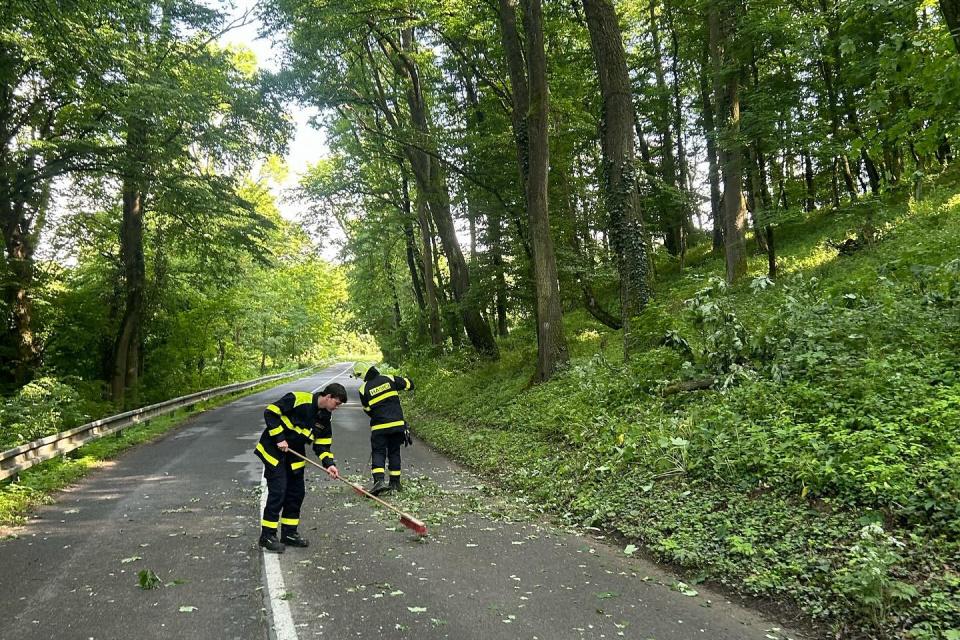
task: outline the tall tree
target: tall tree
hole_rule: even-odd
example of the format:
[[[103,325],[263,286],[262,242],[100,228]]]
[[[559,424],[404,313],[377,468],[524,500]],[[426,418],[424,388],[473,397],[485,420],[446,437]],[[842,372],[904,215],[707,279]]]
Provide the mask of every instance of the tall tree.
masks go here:
[[[120,242],[122,309],[114,347],[111,389],[115,406],[138,405],[138,378],[141,367],[140,346],[145,310],[145,262],[144,229],[148,205],[169,212],[195,210],[191,226],[204,234],[217,218],[248,217],[253,207],[238,195],[235,178],[222,169],[240,173],[260,155],[281,149],[285,128],[281,111],[262,79],[231,52],[210,44],[226,24],[222,15],[191,0],[160,3],[147,2],[130,5],[121,16],[127,37],[123,56],[118,56],[113,91],[117,114],[116,136],[123,140],[111,165],[120,178],[121,203]]]
[[[610,0],[584,0],[584,8],[600,85],[602,104],[601,132],[602,146],[602,168],[604,200],[610,219],[610,232],[620,275],[621,319],[624,338],[624,357],[629,358],[631,347],[632,318],[646,306],[651,296],[649,282],[650,272],[638,190],[634,138],[635,111],[623,43],[615,8]]]
[[[0,264],[0,311],[5,328],[0,339],[0,355],[13,366],[0,368],[0,384],[28,382],[39,362],[40,347],[34,324],[35,252],[46,223],[52,181],[67,173],[97,165],[98,133],[103,131],[104,108],[98,94],[101,86],[101,61],[109,55],[108,45],[100,41],[100,17],[116,7],[111,4],[74,0],[62,3],[5,3],[0,6],[0,229],[5,247]]]
[[[538,364],[535,380],[544,381],[553,376],[557,369],[567,364],[569,356],[564,330],[552,234],[550,225],[548,199],[549,179],[548,96],[546,55],[544,43],[542,7],[540,0],[525,0],[523,19],[525,35],[530,95],[527,116],[527,127],[529,135],[529,171],[527,179],[527,205],[533,253],[533,267],[537,302],[536,310],[538,345]]]
[[[742,193],[743,176],[742,161],[742,143],[740,139],[740,86],[742,70],[735,42],[739,9],[737,0],[708,0],[708,18],[711,56],[714,78],[714,90],[717,113],[719,164],[723,177],[723,220],[726,272],[728,282],[734,282],[746,275],[747,269],[745,236],[746,230],[746,208]]]

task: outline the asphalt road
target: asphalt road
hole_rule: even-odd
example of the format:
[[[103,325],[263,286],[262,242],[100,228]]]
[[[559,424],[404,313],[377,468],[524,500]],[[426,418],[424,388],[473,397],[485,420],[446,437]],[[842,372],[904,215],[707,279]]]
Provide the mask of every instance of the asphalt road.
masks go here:
[[[700,638],[715,640],[800,638],[776,621],[764,618],[698,586],[688,596],[678,590],[676,577],[597,538],[552,527],[517,497],[504,496],[419,442],[403,450],[405,492],[387,499],[427,522],[429,534],[423,538],[401,525],[398,517],[309,466],[300,530],[312,546],[264,558],[255,543],[259,533],[261,464],[251,452],[262,429],[262,408],[291,389],[311,391],[333,379],[347,386],[350,402],[333,414],[333,448],[341,473],[369,487],[369,426],[357,400],[357,382],[348,378],[349,365],[338,364],[308,378],[247,397],[199,415],[157,441],[137,447],[62,494],[0,544],[0,639],[44,639],[188,638],[219,639],[307,638],[528,639],[555,640],[618,637],[661,640]],[[139,589],[138,572],[150,570],[160,578],[160,589]]]

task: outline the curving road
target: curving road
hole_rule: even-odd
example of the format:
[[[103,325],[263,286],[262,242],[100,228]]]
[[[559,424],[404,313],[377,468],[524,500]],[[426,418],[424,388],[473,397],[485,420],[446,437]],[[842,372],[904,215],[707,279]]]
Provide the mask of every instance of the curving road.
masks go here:
[[[262,429],[262,408],[291,389],[311,391],[334,379],[347,387],[351,401],[334,414],[334,449],[341,473],[369,485],[369,427],[357,401],[357,382],[346,377],[351,365],[340,363],[308,378],[247,397],[199,415],[157,441],[135,448],[62,494],[0,544],[0,640],[189,638],[218,639],[397,638],[477,640],[627,638],[670,640],[701,638],[713,640],[799,638],[797,634],[698,586],[694,596],[670,588],[678,579],[599,540],[554,528],[534,517],[521,501],[503,496],[419,442],[404,450],[404,478],[410,488],[396,502],[427,521],[430,535],[423,539],[400,525],[398,518],[310,467],[300,529],[312,546],[263,557],[258,549],[261,465],[251,452]],[[139,571],[154,571],[162,587],[146,591],[137,587]]]

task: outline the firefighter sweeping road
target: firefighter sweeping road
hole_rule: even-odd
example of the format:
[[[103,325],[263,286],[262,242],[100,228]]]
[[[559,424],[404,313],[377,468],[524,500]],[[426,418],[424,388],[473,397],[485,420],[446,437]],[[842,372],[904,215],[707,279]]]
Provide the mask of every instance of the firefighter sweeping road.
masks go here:
[[[301,638],[535,639],[625,638],[735,640],[801,637],[700,587],[677,590],[677,578],[598,539],[560,530],[532,516],[520,501],[501,495],[418,441],[403,450],[404,493],[379,496],[426,522],[430,534],[422,537],[400,523],[398,516],[310,465],[306,471],[307,494],[300,517],[300,534],[311,541],[308,548],[288,547],[283,554],[263,554],[257,545],[261,516],[261,462],[252,453],[263,427],[263,408],[290,390],[312,391],[334,381],[346,386],[349,402],[333,413],[333,450],[341,475],[370,488],[370,425],[358,402],[358,381],[348,378],[350,362],[197,415],[159,440],[138,447],[84,479],[0,543],[0,639],[45,639],[186,638],[223,639]],[[154,571],[162,586],[149,591],[137,587],[140,571]]]

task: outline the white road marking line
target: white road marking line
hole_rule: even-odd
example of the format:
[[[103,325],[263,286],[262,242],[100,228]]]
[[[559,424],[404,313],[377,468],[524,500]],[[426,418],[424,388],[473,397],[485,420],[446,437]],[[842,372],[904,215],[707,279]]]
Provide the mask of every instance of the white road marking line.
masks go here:
[[[328,379],[322,383],[311,392],[315,393],[323,389],[326,385],[347,373],[352,369],[352,362],[345,369],[336,375]]]
[[[267,603],[269,607],[272,624],[269,635],[272,640],[298,640],[291,611],[287,600],[281,599],[286,592],[282,571],[279,562],[279,554],[264,551],[260,553],[263,557],[264,577],[265,587],[267,591]],[[261,488],[260,513],[261,517],[265,507],[268,494],[265,477],[261,477]]]

